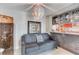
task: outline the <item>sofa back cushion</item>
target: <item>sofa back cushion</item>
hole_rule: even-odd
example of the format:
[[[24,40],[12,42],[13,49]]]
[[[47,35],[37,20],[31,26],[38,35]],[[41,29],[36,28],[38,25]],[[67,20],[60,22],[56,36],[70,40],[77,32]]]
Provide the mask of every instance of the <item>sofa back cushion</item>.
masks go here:
[[[50,38],[48,34],[49,33],[42,33],[42,38],[43,36],[44,41],[49,39]]]
[[[49,39],[49,37],[48,33],[30,33],[32,34],[27,34],[23,35],[22,40],[26,43],[36,43],[37,41],[37,43],[41,42],[45,42],[44,41]]]
[[[36,41],[36,36],[33,34],[27,34],[23,36],[23,39],[25,43],[35,43]]]

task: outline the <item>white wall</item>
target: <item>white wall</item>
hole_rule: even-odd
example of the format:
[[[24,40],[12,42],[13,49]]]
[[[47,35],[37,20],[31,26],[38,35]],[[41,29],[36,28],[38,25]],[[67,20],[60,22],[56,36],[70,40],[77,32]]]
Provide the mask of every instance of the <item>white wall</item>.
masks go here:
[[[28,29],[27,24],[28,24],[27,21],[36,21],[41,22],[41,29],[42,33],[46,32],[46,21],[45,20],[47,19],[44,18],[40,20],[33,20],[33,19],[30,15],[29,17],[27,12],[18,11],[16,10],[4,9],[0,9],[0,14],[11,16],[13,17],[14,21],[14,54],[19,54],[21,51],[17,49],[21,49],[21,43],[20,45],[21,41],[21,37],[23,34],[27,34],[27,27]]]
[[[46,19],[46,32],[49,33],[52,31],[52,16],[47,16]]]

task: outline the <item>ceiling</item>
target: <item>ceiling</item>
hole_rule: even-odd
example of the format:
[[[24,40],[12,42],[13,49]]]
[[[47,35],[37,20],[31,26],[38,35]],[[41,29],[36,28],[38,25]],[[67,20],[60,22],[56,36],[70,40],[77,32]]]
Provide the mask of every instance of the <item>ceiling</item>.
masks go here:
[[[45,10],[45,14],[46,16],[50,15],[55,16],[53,15],[59,14],[72,9],[79,7],[79,4],[77,3],[44,3],[45,6],[49,8],[44,8]],[[0,10],[1,8],[6,9],[17,10],[27,12],[28,10],[31,15],[31,12],[29,11],[32,11],[32,4],[30,3],[0,3]]]

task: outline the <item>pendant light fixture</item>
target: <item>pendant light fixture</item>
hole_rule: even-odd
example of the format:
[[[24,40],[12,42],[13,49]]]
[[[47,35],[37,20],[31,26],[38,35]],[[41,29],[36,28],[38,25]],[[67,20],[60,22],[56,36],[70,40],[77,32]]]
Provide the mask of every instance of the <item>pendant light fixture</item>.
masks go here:
[[[33,4],[32,10],[32,14],[34,18],[34,19],[38,19],[38,20],[42,18],[43,16],[44,18],[44,15],[45,11],[43,6],[41,6],[43,5],[39,3],[37,4]]]

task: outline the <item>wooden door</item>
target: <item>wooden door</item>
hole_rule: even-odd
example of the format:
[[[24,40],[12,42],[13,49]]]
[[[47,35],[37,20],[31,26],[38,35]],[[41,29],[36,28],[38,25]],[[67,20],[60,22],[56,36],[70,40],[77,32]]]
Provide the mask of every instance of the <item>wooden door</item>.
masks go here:
[[[4,48],[5,50],[11,48],[13,48],[13,18],[8,16],[0,15],[0,48]]]

